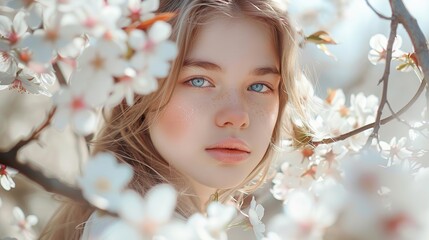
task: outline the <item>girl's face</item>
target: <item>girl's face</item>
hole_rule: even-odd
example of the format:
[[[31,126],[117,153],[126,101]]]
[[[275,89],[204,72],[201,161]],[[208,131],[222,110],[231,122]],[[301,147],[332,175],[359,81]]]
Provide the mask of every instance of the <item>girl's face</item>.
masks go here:
[[[253,20],[242,18],[234,18],[217,18],[202,26],[182,68],[170,101],[150,128],[150,135],[154,145],[161,155],[172,166],[189,178],[198,193],[198,188],[212,188],[221,189],[235,187],[246,178],[262,159],[269,145],[278,114],[279,102],[279,84],[280,80],[278,59],[270,32],[265,25]]]

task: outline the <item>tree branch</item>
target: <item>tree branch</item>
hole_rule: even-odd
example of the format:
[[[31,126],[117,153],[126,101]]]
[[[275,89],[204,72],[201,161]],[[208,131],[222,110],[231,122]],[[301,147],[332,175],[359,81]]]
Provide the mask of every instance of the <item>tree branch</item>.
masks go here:
[[[429,74],[429,51],[427,42],[425,37],[415,18],[412,16],[406,8],[402,0],[390,0],[390,2],[393,14],[398,18],[399,22],[403,25],[409,36],[413,45],[418,60],[418,64],[422,69],[425,81],[427,81]],[[427,104],[429,104],[429,84],[426,88],[427,93],[426,98],[427,96]]]
[[[42,187],[47,191],[53,193],[58,194],[80,202],[86,203],[86,200],[84,199],[80,189],[72,187],[60,181],[54,177],[48,177],[43,174],[42,171],[36,169],[26,164],[19,162],[15,154],[10,152],[4,153],[0,153],[0,160],[1,164],[2,164],[15,169],[19,171],[19,173],[25,176],[32,181],[38,184]]]
[[[25,176],[45,189],[46,191],[62,195],[81,202],[86,202],[82,195],[81,190],[69,186],[55,178],[50,178],[46,176],[39,170],[35,169],[27,164],[19,162],[17,156],[19,150],[24,146],[33,141],[38,139],[41,133],[44,129],[50,125],[52,119],[55,112],[56,112],[55,106],[50,112],[46,120],[26,139],[20,141],[8,151],[5,152],[3,151],[0,152],[0,164],[13,168],[19,171],[19,173]]]
[[[398,122],[402,123],[411,129],[412,128],[413,128],[407,121],[402,119],[398,116],[396,114],[391,105],[389,101],[386,101],[386,105],[387,105],[393,117],[394,116]]]
[[[383,82],[383,89],[379,107],[378,108],[376,117],[375,124],[372,134],[369,137],[366,143],[366,146],[369,146],[374,138],[378,138],[378,132],[381,125],[380,124],[382,113],[387,100],[388,85],[388,81],[389,79],[391,62],[392,58],[393,44],[395,40],[398,25],[398,21],[395,16],[394,14],[392,17],[391,26],[391,30],[386,50],[386,62],[384,72],[382,77],[379,82],[379,83]]]
[[[416,93],[410,101],[395,114],[380,120],[379,125],[383,125],[399,116],[410,108],[420,96],[424,89],[426,88],[427,106],[429,109],[429,87],[427,83],[427,78],[429,75],[429,51],[427,42],[425,37],[415,18],[411,16],[411,15],[401,0],[390,0],[390,4],[392,9],[392,15],[398,22],[404,26],[412,42],[415,52],[417,56],[418,64],[421,68],[424,76],[420,85]],[[309,144],[317,145],[322,144],[327,144],[344,140],[352,136],[374,127],[377,125],[377,121],[336,137],[324,139],[320,141],[311,141]],[[377,15],[379,15],[375,9],[370,5],[368,0],[366,0],[367,4],[374,10]],[[385,19],[385,16],[378,16],[384,19]]]
[[[30,142],[39,138],[40,134],[45,128],[49,126],[54,115],[56,111],[56,107],[53,107],[48,115],[47,119],[43,122],[41,126],[36,129],[27,139],[19,141],[9,152],[15,153],[13,154],[16,155],[19,150]]]
[[[376,123],[377,122],[373,122],[373,123],[368,124],[354,130],[338,136],[337,137],[329,138],[324,139],[319,141],[312,141],[308,143],[315,146],[316,146],[320,144],[326,144],[333,143],[335,142],[344,140],[352,136],[374,127]],[[390,116],[385,118],[380,121],[380,124],[383,125],[389,122],[399,116],[405,112],[415,103],[422,93],[426,86],[426,81],[422,81],[418,89],[415,94],[410,101],[395,114],[393,114]]]
[[[392,19],[391,17],[388,17],[382,14],[375,9],[369,2],[369,0],[366,0],[367,5],[368,5],[375,14],[378,14],[376,15],[383,19],[389,20],[393,20]]]

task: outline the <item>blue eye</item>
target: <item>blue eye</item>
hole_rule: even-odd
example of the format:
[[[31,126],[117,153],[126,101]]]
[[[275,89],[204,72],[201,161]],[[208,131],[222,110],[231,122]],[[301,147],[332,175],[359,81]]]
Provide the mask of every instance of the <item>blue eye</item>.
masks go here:
[[[248,90],[251,90],[252,91],[264,93],[270,90],[265,84],[259,83],[255,83],[257,84],[251,84],[253,85],[249,86]]]
[[[186,82],[192,86],[201,88],[205,87],[209,87],[213,85],[208,81],[203,78],[194,78]]]

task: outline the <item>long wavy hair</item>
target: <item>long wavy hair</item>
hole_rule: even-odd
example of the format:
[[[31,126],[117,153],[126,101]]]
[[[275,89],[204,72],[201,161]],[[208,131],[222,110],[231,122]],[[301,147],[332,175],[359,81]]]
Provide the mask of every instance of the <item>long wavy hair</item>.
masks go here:
[[[179,51],[177,58],[173,61],[168,77],[159,81],[159,90],[149,95],[137,96],[134,106],[127,106],[125,102],[105,113],[103,126],[93,142],[93,153],[104,151],[112,152],[120,161],[130,164],[134,169],[134,177],[129,187],[143,194],[156,184],[167,183],[174,185],[179,192],[178,202],[176,212],[186,218],[199,210],[198,199],[186,183],[184,178],[162,158],[152,143],[148,129],[151,124],[169,101],[186,56],[193,45],[196,36],[205,23],[217,16],[224,15],[232,18],[245,17],[262,22],[271,32],[271,37],[278,54],[281,78],[279,98],[279,112],[270,145],[261,161],[240,185],[231,189],[219,189],[219,201],[225,202],[233,197],[239,202],[245,194],[249,194],[260,186],[265,180],[275,153],[275,149],[283,135],[292,128],[290,119],[292,113],[294,119],[299,119],[305,123],[305,93],[299,87],[307,84],[299,71],[299,67],[296,60],[297,50],[296,33],[290,21],[282,0],[161,0],[158,12],[173,12],[177,14],[170,21],[173,28],[171,39],[177,43]],[[79,239],[83,231],[83,225],[94,209],[86,206],[71,202],[63,204],[50,221],[41,234],[41,239]]]

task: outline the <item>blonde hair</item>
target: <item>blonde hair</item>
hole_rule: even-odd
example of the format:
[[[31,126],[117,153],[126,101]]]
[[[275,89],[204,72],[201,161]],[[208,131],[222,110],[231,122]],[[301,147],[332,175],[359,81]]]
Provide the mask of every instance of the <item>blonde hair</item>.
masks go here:
[[[243,182],[238,186],[232,189],[219,189],[219,202],[229,200],[231,196],[238,196],[238,201],[246,194],[250,193],[260,186],[264,181],[270,166],[275,150],[285,130],[291,129],[288,114],[293,113],[295,118],[301,119],[305,122],[303,96],[297,88],[301,80],[296,60],[297,45],[295,31],[280,0],[161,0],[158,12],[174,12],[178,14],[170,21],[173,27],[171,39],[177,43],[179,50],[178,56],[173,63],[168,77],[159,81],[159,89],[150,95],[136,96],[136,103],[131,107],[123,103],[112,109],[106,116],[104,125],[95,140],[93,152],[108,151],[112,153],[121,161],[130,164],[134,169],[135,175],[129,187],[143,194],[150,188],[159,183],[170,183],[178,189],[180,194],[176,211],[186,217],[198,210],[197,203],[191,189],[187,189],[183,177],[164,160],[152,144],[148,129],[150,125],[156,118],[157,114],[168,102],[174,89],[175,83],[186,57],[201,26],[208,21],[221,14],[230,17],[244,17],[256,20],[264,24],[271,30],[273,42],[279,54],[280,72],[282,80],[280,88],[279,101],[279,113],[270,145],[261,161]],[[42,239],[79,239],[82,233],[82,228],[76,227],[86,221],[93,209],[70,202],[64,205],[53,217],[41,236]]]

